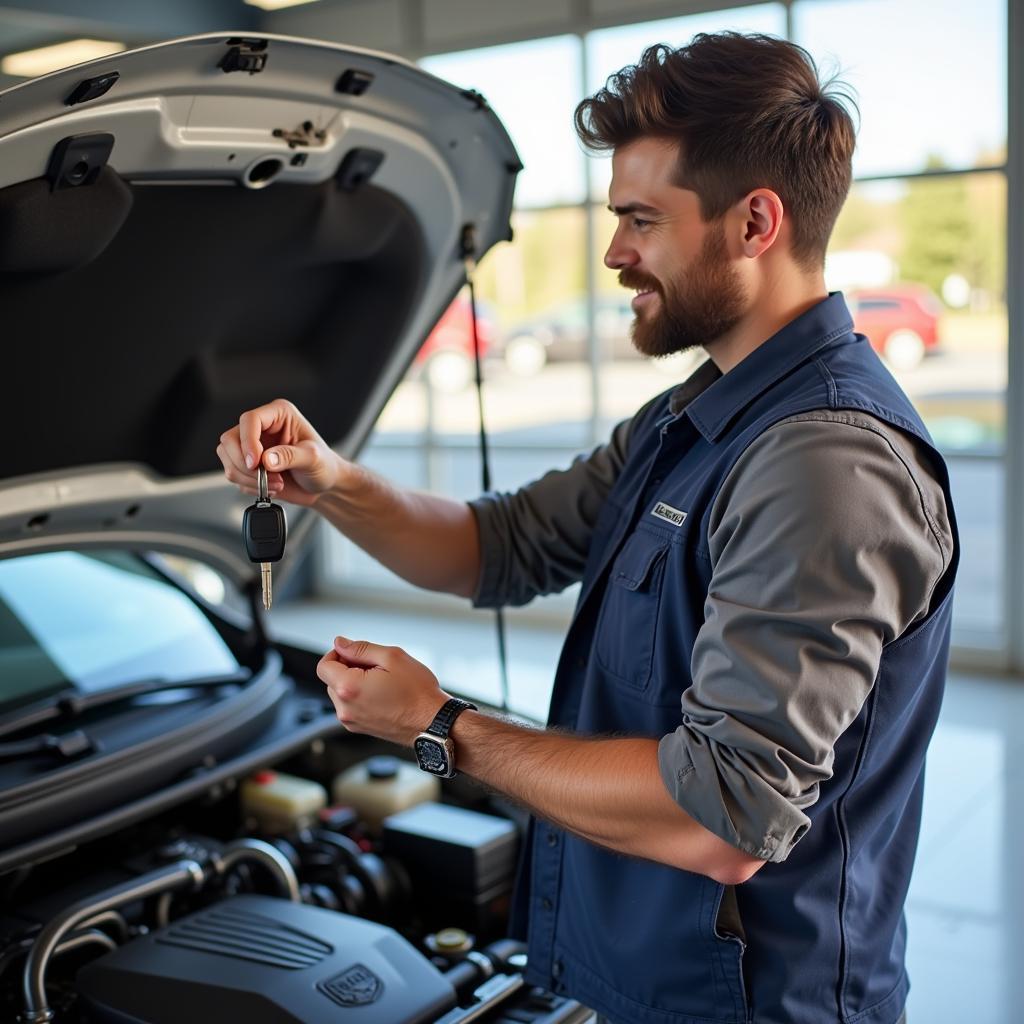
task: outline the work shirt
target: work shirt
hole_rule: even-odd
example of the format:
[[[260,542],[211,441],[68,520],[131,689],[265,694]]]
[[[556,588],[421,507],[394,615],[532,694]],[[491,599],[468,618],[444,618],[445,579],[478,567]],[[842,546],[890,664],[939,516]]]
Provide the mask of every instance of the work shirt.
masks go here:
[[[908,401],[853,325],[838,293],[793,321],[723,377],[711,361],[615,429],[608,444],[510,495],[488,495],[472,504],[481,530],[482,571],[474,601],[478,605],[519,604],[582,579],[584,586],[559,668],[549,723],[586,732],[626,732],[659,738],[659,766],[667,789],[689,815],[736,848],[781,865],[810,830],[824,791],[835,786],[839,740],[862,736],[877,688],[885,651],[947,609],[930,630],[939,649],[948,644],[948,606],[958,549],[945,468]],[[766,867],[736,891],[689,873],[613,854],[538,822],[534,825],[522,869],[514,927],[530,937],[532,980],[571,991],[615,1020],[672,1024],[698,1020],[753,1020],[836,1021],[870,1010],[864,1021],[892,1024],[906,997],[901,948],[894,950],[917,824],[914,808],[891,819],[900,828],[900,876],[888,900],[889,971],[879,972],[886,999],[868,1003],[878,987],[829,967],[792,998],[772,987],[799,985],[800,965],[757,946],[783,940],[785,913],[776,911],[776,927],[759,928],[756,888],[793,910],[792,874]],[[823,944],[810,939],[815,913],[799,920],[792,953],[837,957],[850,938],[839,921],[838,891],[850,882],[848,863],[821,856],[822,885],[837,890],[832,905],[818,914],[836,935]],[[944,674],[944,661],[920,710],[926,745]],[[588,931],[573,915],[605,921],[617,934]],[[857,775],[855,742],[841,785]],[[851,837],[831,832],[837,849]],[[839,791],[825,801],[834,815]],[[574,866],[567,878],[562,848]]]

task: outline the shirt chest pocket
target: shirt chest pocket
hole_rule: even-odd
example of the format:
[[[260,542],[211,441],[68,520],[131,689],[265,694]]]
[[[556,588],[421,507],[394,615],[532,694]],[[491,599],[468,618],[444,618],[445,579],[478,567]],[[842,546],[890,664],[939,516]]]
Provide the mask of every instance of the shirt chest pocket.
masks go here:
[[[595,653],[601,667],[631,689],[641,692],[647,689],[651,679],[657,623],[667,560],[673,538],[659,530],[641,527],[629,537],[613,563],[597,623]]]

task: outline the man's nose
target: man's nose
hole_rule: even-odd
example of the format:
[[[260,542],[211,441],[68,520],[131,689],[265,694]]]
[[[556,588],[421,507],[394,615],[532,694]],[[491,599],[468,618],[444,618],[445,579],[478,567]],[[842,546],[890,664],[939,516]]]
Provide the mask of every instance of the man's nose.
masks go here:
[[[620,233],[617,229],[604,255],[604,265],[610,269],[616,270],[635,265],[639,261],[639,257],[635,250],[620,241]]]

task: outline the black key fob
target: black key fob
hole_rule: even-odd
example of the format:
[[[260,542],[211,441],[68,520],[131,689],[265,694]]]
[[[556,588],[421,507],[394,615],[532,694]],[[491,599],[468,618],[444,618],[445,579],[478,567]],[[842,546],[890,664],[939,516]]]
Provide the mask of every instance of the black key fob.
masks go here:
[[[245,508],[243,519],[243,532],[247,554],[251,561],[257,563],[271,563],[280,560],[283,555],[286,538],[286,522],[283,507],[272,503],[263,504],[259,503]]]
[[[266,471],[261,465],[258,472],[259,494],[257,502],[244,510],[242,529],[247,554],[252,562],[266,564],[282,559],[286,540],[287,526],[283,508],[270,500],[268,492]]]

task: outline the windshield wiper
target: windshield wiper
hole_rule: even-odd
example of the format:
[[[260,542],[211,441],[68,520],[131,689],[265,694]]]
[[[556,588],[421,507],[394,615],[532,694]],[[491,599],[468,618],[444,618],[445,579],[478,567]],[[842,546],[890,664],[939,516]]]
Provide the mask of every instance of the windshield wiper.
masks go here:
[[[151,694],[179,690],[206,689],[247,682],[252,676],[250,669],[240,668],[233,672],[220,675],[180,680],[154,679],[142,680],[89,693],[66,691],[48,700],[0,717],[0,738],[43,723],[60,719],[75,718],[93,709]],[[21,746],[20,743],[0,746],[0,752],[7,746]],[[52,740],[60,740],[60,737],[48,737]],[[47,737],[36,737],[39,742]]]
[[[61,736],[47,734],[18,742],[0,743],[0,761],[13,760],[37,754],[45,753],[67,760],[77,759],[100,749],[99,745],[80,729]]]

